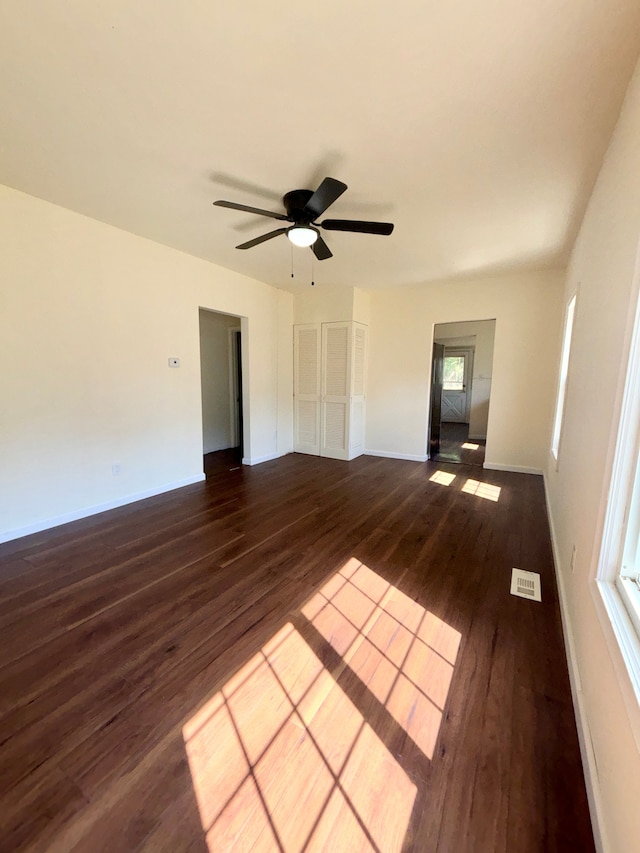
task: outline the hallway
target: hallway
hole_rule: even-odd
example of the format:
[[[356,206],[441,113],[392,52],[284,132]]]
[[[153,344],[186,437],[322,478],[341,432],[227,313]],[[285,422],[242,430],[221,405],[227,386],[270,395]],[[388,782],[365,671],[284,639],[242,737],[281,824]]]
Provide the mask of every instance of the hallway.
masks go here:
[[[440,452],[434,456],[434,461],[468,464],[482,466],[485,458],[485,440],[468,440],[469,425],[465,423],[456,423],[442,422],[440,429]]]

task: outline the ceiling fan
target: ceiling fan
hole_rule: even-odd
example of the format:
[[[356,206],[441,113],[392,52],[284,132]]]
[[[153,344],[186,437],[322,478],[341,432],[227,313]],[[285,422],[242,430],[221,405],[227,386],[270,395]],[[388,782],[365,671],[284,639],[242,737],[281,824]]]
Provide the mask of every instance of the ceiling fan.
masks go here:
[[[347,190],[347,185],[340,181],[327,176],[315,191],[304,189],[291,191],[285,194],[282,200],[286,213],[278,213],[224,200],[216,200],[214,205],[265,216],[292,223],[291,226],[279,228],[236,246],[237,249],[248,249],[284,233],[294,245],[302,247],[309,246],[318,260],[323,260],[332,257],[332,253],[320,234],[318,229],[385,235],[390,235],[395,227],[392,223],[337,219],[326,219],[322,222],[315,221]]]

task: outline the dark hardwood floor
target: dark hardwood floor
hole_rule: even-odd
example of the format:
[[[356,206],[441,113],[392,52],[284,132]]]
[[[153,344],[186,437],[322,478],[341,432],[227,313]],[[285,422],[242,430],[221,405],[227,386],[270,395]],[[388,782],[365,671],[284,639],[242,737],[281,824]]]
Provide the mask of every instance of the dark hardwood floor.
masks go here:
[[[461,423],[443,422],[440,428],[441,432],[440,439],[440,450],[434,457],[434,461],[462,463],[482,466],[484,462],[486,441],[478,439],[469,439],[469,424]]]
[[[207,477],[215,476],[221,473],[228,472],[242,465],[242,455],[240,447],[236,447],[204,454],[204,472]]]
[[[444,853],[515,853],[594,850],[566,666],[541,478],[465,466],[360,457],[350,463],[293,455],[252,468],[222,466],[202,483],[0,546],[0,849],[4,851],[328,850],[437,851]],[[542,574],[542,604],[509,595],[513,566]]]

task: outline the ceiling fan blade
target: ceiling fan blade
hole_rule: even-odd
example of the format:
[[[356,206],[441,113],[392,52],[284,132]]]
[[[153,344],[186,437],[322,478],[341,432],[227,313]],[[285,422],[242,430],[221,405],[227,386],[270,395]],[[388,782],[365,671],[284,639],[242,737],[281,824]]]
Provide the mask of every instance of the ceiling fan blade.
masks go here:
[[[287,228],[280,228],[262,235],[246,242],[235,247],[238,249],[248,249],[282,234],[286,233]]]
[[[319,216],[346,191],[347,185],[342,182],[327,176],[307,202],[304,208],[304,212],[311,215],[313,221]]]
[[[317,239],[310,247],[318,260],[324,260],[334,256],[322,237],[318,235]]]
[[[218,200],[213,203],[214,205],[264,216],[267,216],[275,219],[287,221],[288,218],[285,214],[273,212],[233,202],[222,200]]]
[[[351,232],[375,234],[380,235],[390,235],[395,227],[392,223],[377,222],[354,220],[328,219],[318,224],[323,228],[327,230]]]

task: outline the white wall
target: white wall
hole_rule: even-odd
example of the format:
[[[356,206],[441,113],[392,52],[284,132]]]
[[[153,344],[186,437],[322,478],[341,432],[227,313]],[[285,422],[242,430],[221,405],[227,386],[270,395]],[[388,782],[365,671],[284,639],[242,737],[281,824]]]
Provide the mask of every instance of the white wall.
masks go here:
[[[620,391],[627,358],[629,325],[634,289],[634,272],[640,236],[640,66],[630,84],[626,101],[594,191],[570,262],[564,298],[565,303],[579,286],[558,465],[549,457],[546,478],[556,546],[556,555],[574,660],[582,689],[577,696],[585,725],[584,738],[589,750],[592,739],[596,762],[592,762],[593,795],[599,805],[606,850],[622,853],[640,849],[640,813],[637,794],[640,789],[640,757],[631,724],[639,725],[639,709],[634,698],[625,706],[630,685],[606,616],[599,619],[599,602],[594,582],[620,404]],[[574,571],[569,568],[573,544],[577,547]]]
[[[314,287],[307,286],[296,293],[294,300],[294,324],[304,324],[328,322],[355,321],[368,325],[370,320],[370,300],[369,293],[359,288],[353,288],[346,285],[342,286],[318,285]]]
[[[426,458],[430,365],[435,324],[496,318],[492,382],[485,466],[541,472],[545,464],[549,441],[561,320],[562,275],[559,271],[495,276],[479,279],[440,283],[371,293],[370,359],[368,381],[367,452],[418,459]]]
[[[355,321],[368,326],[370,323],[370,294],[367,292],[359,288],[353,288],[353,313],[351,318]]]
[[[341,287],[337,286],[319,285],[313,287],[307,285],[296,293],[294,299],[294,324],[304,324],[341,321],[346,321],[352,319],[353,305],[353,288],[347,286]]]
[[[435,341],[451,347],[466,346],[465,340],[469,340],[474,349],[473,372],[471,383],[471,396],[469,418],[469,439],[486,439],[488,424],[495,329],[495,321],[491,320],[484,321],[442,324],[435,327]]]
[[[203,452],[208,453],[232,447],[233,439],[231,432],[230,352],[229,329],[233,327],[240,328],[240,318],[201,309],[199,313],[200,357],[202,399]]]
[[[199,306],[244,317],[244,369],[248,402],[245,456],[251,463],[292,450],[291,367],[283,367],[282,349],[290,351],[293,297],[261,283],[5,187],[0,187],[0,229],[3,235],[0,316],[0,333],[5,361],[0,376],[0,538],[6,538],[178,484],[194,481],[202,476],[202,438],[198,310]],[[169,356],[181,358],[180,369],[168,368]],[[114,462],[122,466],[119,476],[111,474]]]

